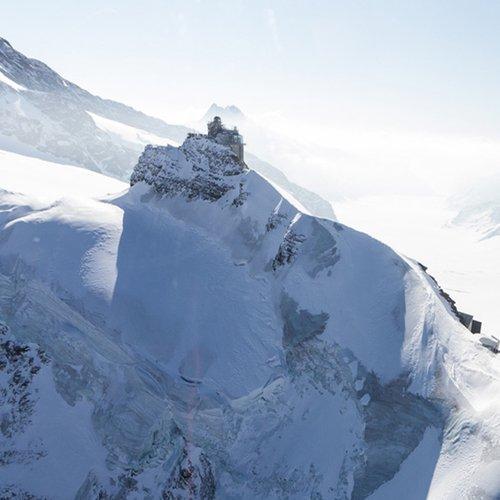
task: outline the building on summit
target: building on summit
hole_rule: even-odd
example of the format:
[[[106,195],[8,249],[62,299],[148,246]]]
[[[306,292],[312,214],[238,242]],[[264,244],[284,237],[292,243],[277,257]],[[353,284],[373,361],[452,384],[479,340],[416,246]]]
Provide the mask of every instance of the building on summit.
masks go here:
[[[233,151],[240,161],[244,161],[244,144],[242,136],[239,133],[237,128],[231,129],[225,128],[220,117],[216,115],[213,120],[208,123],[208,137],[218,143],[229,147]]]

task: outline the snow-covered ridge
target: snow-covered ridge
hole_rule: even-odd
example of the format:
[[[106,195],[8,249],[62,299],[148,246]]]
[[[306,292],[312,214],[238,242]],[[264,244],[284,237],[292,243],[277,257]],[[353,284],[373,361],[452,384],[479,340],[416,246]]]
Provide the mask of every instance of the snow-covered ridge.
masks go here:
[[[458,322],[436,284],[417,265],[375,240],[338,223],[304,214],[262,177],[239,162],[229,149],[196,135],[179,147],[147,147],[137,164],[128,190],[107,197],[65,195],[42,201],[33,187],[16,185],[17,196],[0,191],[0,313],[19,343],[36,343],[52,361],[40,377],[40,398],[33,408],[33,421],[8,445],[15,450],[25,449],[33,442],[39,442],[43,455],[0,466],[0,479],[13,491],[57,498],[112,496],[130,498],[186,497],[203,498],[401,498],[408,492],[408,477],[419,478],[412,483],[414,498],[454,498],[464,493],[494,497],[498,492],[498,397],[500,376],[496,359]]]
[[[1,66],[0,69],[0,82],[9,86],[15,90],[19,91],[22,90],[26,90],[26,88],[21,85],[18,84],[9,78],[1,71]]]
[[[0,37],[0,149],[7,149],[45,159],[87,168],[125,180],[129,178],[134,162],[146,143],[175,143],[183,139],[188,131],[186,127],[168,124],[115,101],[103,99],[88,92],[64,78],[41,61],[29,58],[16,50],[5,40]]]
[[[296,198],[309,212],[320,217],[336,220],[336,216],[330,203],[316,193],[309,190],[289,180],[282,172],[290,172],[286,168],[281,170],[270,164],[269,161],[289,167],[290,162],[301,162],[301,170],[307,169],[308,161],[315,155],[315,151],[309,150],[308,155],[295,144],[266,130],[256,123],[246,117],[238,107],[231,105],[223,107],[213,103],[207,111],[201,121],[193,125],[203,130],[208,122],[213,120],[215,116],[221,117],[223,122],[230,126],[237,126],[242,133],[250,148],[250,152],[246,150],[245,159],[248,166],[279,186]],[[274,162],[279,158],[278,163]]]

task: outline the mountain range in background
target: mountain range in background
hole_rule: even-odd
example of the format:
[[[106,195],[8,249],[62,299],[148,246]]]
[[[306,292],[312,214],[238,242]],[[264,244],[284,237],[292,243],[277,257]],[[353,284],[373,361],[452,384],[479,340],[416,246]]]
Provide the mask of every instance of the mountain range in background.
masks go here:
[[[451,203],[458,213],[453,219],[453,223],[460,226],[466,226],[477,232],[482,240],[486,240],[492,238],[500,236],[500,175],[480,179],[473,183],[465,190],[452,198]]]
[[[49,160],[91,169],[127,181],[139,155],[147,144],[180,144],[192,129],[181,125],[172,125],[115,101],[98,97],[63,78],[44,63],[27,57],[15,50],[7,40],[0,38],[0,148]],[[310,212],[321,217],[335,218],[331,205],[316,194],[289,181],[284,173],[249,152],[246,159],[252,167],[282,188],[288,191]]]

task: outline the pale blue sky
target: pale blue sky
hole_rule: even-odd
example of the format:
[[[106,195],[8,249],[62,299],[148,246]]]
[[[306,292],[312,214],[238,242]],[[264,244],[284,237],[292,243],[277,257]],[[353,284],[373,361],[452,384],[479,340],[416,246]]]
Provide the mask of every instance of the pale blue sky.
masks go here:
[[[0,33],[18,49],[49,64],[67,78],[104,97],[114,98],[171,121],[178,121],[194,116],[214,101],[224,104],[234,103],[250,114],[278,113],[286,119],[369,130],[395,130],[413,133],[466,135],[494,138],[500,135],[500,1],[471,0],[287,1],[254,1],[100,0],[71,1],[65,0],[2,0],[0,10]]]

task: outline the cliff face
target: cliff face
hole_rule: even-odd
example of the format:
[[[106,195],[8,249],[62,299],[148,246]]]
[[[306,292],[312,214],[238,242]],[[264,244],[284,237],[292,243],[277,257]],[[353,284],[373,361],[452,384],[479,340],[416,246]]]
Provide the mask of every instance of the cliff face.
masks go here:
[[[240,194],[239,188],[243,189],[243,180],[242,175],[248,171],[247,167],[234,155],[230,149],[202,136],[193,136],[186,139],[180,148],[173,147],[147,146],[141,156],[132,174],[130,182],[132,186],[140,182],[152,185],[158,194],[172,197],[180,194],[188,200],[200,199],[208,201],[216,201],[230,191],[235,193],[234,203],[237,203],[236,197]]]
[[[463,495],[497,495],[499,425],[497,416],[500,373],[493,354],[486,350],[459,323],[439,289],[420,267],[372,238],[340,224],[306,215],[267,181],[238,161],[231,151],[203,137],[189,137],[181,147],[147,147],[134,170],[129,190],[102,198],[102,193],[45,200],[42,195],[55,178],[47,166],[41,183],[22,195],[0,191],[0,311],[18,345],[34,345],[26,354],[40,370],[26,386],[40,383],[36,398],[15,396],[12,411],[26,399],[31,417],[5,445],[13,461],[0,465],[0,483],[31,495],[58,498],[192,498],[402,498],[408,493],[409,480],[416,498],[451,498]],[[1,386],[12,393],[11,379],[18,365],[9,362],[9,377],[0,377]],[[17,450],[40,449],[42,454],[24,459]],[[39,347],[48,356],[46,366],[35,356]]]

